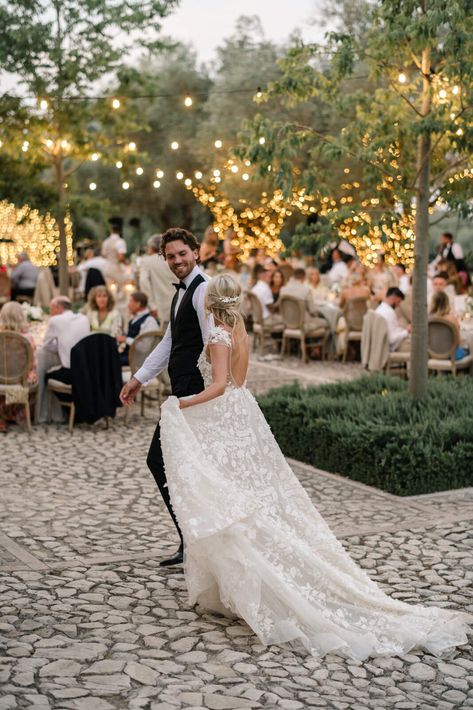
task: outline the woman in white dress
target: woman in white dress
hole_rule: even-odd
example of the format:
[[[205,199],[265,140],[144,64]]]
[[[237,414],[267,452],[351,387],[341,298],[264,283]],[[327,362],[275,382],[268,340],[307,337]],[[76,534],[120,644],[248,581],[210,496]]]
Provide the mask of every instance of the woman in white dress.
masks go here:
[[[171,500],[185,539],[185,574],[190,603],[221,613],[231,613],[244,619],[265,645],[291,642],[303,646],[316,657],[333,650],[360,660],[369,656],[405,654],[416,645],[438,655],[467,641],[467,629],[473,618],[463,613],[401,602],[386,595],[350,557],[322,518],[286,462],[256,402],[245,385],[249,354],[248,339],[239,310],[241,289],[229,275],[216,276],[208,285],[206,304],[215,321],[198,362],[205,384],[205,391],[186,399],[169,398],[162,408],[161,439]]]

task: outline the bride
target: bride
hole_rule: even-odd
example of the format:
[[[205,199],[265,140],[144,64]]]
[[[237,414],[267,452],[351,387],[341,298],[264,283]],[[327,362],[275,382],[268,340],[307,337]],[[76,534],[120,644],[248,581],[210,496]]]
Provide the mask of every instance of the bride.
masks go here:
[[[248,340],[240,310],[240,287],[229,275],[216,276],[208,285],[205,305],[215,320],[198,363],[206,390],[189,398],[170,397],[162,407],[161,441],[172,504],[185,538],[185,574],[190,602],[212,611],[239,615],[253,629],[263,644],[295,643],[318,657],[332,650],[360,660],[369,656],[404,654],[417,645],[438,656],[467,640],[468,625],[473,618],[463,613],[401,602],[386,595],[349,556],[309,499],[284,458],[256,402],[246,386],[249,352]]]

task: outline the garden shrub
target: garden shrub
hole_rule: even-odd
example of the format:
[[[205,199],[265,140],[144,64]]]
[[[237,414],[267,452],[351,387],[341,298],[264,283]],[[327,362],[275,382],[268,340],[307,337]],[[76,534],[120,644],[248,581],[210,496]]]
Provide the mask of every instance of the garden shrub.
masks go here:
[[[427,399],[422,402],[414,402],[409,395],[406,381],[373,374],[353,381],[302,389],[296,384],[275,389],[257,399],[284,454],[293,458],[398,495],[413,495],[473,485],[473,378],[466,376],[454,378],[443,376],[430,380]]]

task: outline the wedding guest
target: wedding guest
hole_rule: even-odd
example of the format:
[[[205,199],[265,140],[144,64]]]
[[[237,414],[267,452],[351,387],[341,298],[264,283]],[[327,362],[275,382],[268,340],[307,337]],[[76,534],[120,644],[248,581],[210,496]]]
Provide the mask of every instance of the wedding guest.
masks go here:
[[[36,350],[35,342],[32,336],[28,331],[28,326],[26,317],[22,307],[19,303],[12,301],[4,304],[0,311],[0,332],[10,332],[17,333],[27,339],[31,346],[33,351],[33,361],[30,369],[27,375],[26,381],[28,385],[33,385],[37,384],[37,376],[35,350]],[[7,421],[12,421],[22,425],[24,419],[25,409],[23,405],[17,404],[6,404],[6,397],[0,395],[0,431],[7,431]]]
[[[406,268],[404,264],[398,262],[393,268],[393,272],[398,282],[398,286],[401,291],[406,295],[410,290],[411,286],[409,277],[406,272]]]
[[[123,367],[129,364],[128,356],[130,347],[137,336],[144,333],[152,331],[157,331],[160,329],[157,321],[151,314],[148,308],[148,300],[146,294],[136,291],[129,297],[128,309],[132,317],[129,322],[126,335],[120,335],[116,338],[118,343],[125,343],[125,348],[120,354],[120,360]]]
[[[254,271],[254,275],[256,282],[251,290],[258,298],[261,304],[263,319],[268,325],[278,325],[282,323],[280,317],[275,313],[277,306],[274,302],[272,292],[270,286],[271,273],[261,264],[256,264]]]
[[[293,276],[286,285],[281,288],[280,293],[280,299],[284,296],[291,296],[305,302],[306,314],[305,324],[312,329],[319,328],[328,328],[327,322],[324,318],[320,318],[310,286],[306,282],[306,271],[302,268],[295,268]]]
[[[50,317],[43,344],[42,349],[58,355],[60,363],[59,367],[46,373],[46,380],[53,378],[67,384],[71,384],[70,359],[71,348],[90,333],[89,321],[85,315],[72,312],[72,305],[70,299],[65,296],[56,296],[50,303]]]
[[[342,309],[348,300],[356,298],[362,298],[368,300],[370,297],[370,290],[363,278],[362,272],[355,271],[350,274],[349,283],[340,293],[340,298],[339,305]]]
[[[122,317],[119,311],[114,308],[115,304],[113,296],[106,286],[96,286],[90,290],[88,297],[87,309],[85,314],[89,320],[91,332],[103,332],[115,337],[122,333]]]
[[[449,284],[449,276],[447,272],[440,272],[435,274],[432,280],[432,286],[431,291],[429,294],[429,300],[431,300],[434,294],[440,292],[445,292],[451,303],[451,306],[454,302],[455,296],[455,289],[452,284]]]
[[[348,274],[348,268],[345,262],[342,258],[341,253],[338,249],[334,249],[331,256],[332,262],[332,266],[328,273],[328,283],[331,288],[335,286],[340,286],[343,281],[347,278]]]
[[[102,242],[101,251],[101,255],[106,259],[113,262],[115,261],[124,262],[127,251],[126,241],[121,237],[121,231],[123,220],[118,217],[112,217],[109,221],[111,228],[111,234]]]
[[[375,266],[371,270],[368,277],[368,283],[374,296],[375,300],[380,301],[384,298],[389,288],[394,287],[395,283],[395,279],[393,274],[386,266],[384,254],[379,253]]]
[[[329,293],[329,289],[327,285],[322,282],[321,275],[319,269],[314,267],[310,267],[307,271],[307,280],[308,284],[312,291],[314,299],[320,301],[325,301]],[[324,275],[324,279],[326,278]]]
[[[101,255],[99,250],[95,251],[91,248],[89,248],[85,251],[84,260],[77,265],[76,269],[79,273],[81,278],[79,286],[80,290],[85,293],[85,288],[86,280],[89,269],[95,269],[101,273],[104,282],[106,280],[108,263],[106,259]]]
[[[280,294],[281,290],[285,283],[284,275],[281,270],[276,269],[271,273],[270,283],[270,287],[272,292],[273,298],[273,302],[277,304]]]
[[[409,336],[410,330],[410,326],[403,328],[400,326],[394,309],[400,306],[405,297],[402,291],[396,287],[390,287],[387,291],[385,298],[376,309],[376,313],[382,316],[387,322],[388,328],[389,349],[392,351],[406,351],[410,350],[410,340]]]
[[[460,329],[458,320],[452,312],[449,299],[445,291],[438,291],[433,294],[430,309],[430,316],[440,317],[450,322],[454,327],[459,341],[460,339]],[[468,347],[463,344],[457,346],[455,353],[455,360],[457,361],[462,359],[468,355],[469,351]]]
[[[161,235],[156,234],[150,237],[147,244],[148,254],[142,258],[139,269],[139,290],[147,296],[148,300],[148,307],[150,312],[154,318],[159,319],[162,324],[166,325],[170,319],[170,313],[171,303],[175,293],[174,283],[176,278],[173,275],[161,253]]]
[[[21,252],[17,258],[18,263],[13,269],[11,275],[11,296],[12,300],[16,300],[20,296],[26,296],[32,299],[33,298],[40,270],[39,268],[32,264],[26,252]]]

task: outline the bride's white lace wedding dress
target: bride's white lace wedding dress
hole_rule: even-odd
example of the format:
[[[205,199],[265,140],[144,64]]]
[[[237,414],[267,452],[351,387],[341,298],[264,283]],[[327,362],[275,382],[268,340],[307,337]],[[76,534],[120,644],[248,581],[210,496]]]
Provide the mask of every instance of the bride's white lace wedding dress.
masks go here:
[[[244,619],[265,645],[296,641],[317,657],[334,650],[360,660],[369,656],[404,654],[417,645],[439,656],[456,645],[467,643],[468,626],[473,618],[460,612],[409,604],[390,598],[350,557],[317,511],[285,460],[254,398],[245,386],[237,387],[230,378],[224,395],[180,411],[178,398],[170,397],[162,407],[161,439],[171,500],[185,538],[185,574],[191,603],[215,611],[233,613]],[[211,329],[208,342],[224,343],[231,349],[231,336],[222,327]],[[206,387],[211,383],[211,367],[204,350],[198,362]]]

